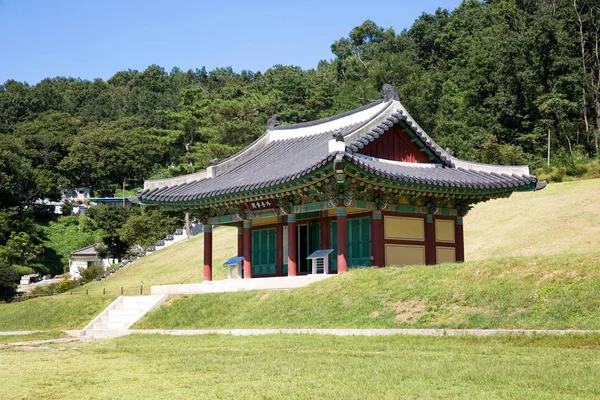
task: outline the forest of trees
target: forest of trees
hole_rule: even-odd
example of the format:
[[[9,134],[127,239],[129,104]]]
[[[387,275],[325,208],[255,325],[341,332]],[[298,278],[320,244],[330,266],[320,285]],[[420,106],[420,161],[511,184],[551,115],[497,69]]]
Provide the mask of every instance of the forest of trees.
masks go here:
[[[468,0],[452,11],[441,9],[432,14],[423,13],[408,30],[398,33],[367,20],[331,45],[333,59],[321,61],[313,70],[279,64],[263,72],[235,71],[228,67],[207,71],[204,67],[186,71],[175,68],[169,72],[155,64],[142,71],[120,71],[106,81],[59,77],[46,79],[35,85],[9,80],[0,86],[0,270],[15,262],[15,252],[41,245],[35,234],[35,222],[23,207],[41,198],[58,198],[60,187],[91,186],[97,195],[111,194],[125,181],[130,188],[140,187],[144,179],[174,176],[204,169],[212,158],[223,159],[242,148],[265,131],[267,118],[278,112],[284,124],[309,121],[355,108],[381,98],[383,82],[399,88],[401,101],[425,130],[442,146],[451,148],[458,157],[475,161],[505,164],[529,164],[533,170],[555,166],[573,165],[597,158],[600,127],[600,5],[597,0]],[[44,263],[40,256],[24,254],[17,261],[28,266]]]

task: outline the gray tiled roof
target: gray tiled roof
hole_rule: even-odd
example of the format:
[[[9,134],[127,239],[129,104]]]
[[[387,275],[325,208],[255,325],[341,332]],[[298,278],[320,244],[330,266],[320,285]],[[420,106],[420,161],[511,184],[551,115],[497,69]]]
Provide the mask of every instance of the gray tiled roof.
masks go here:
[[[141,192],[141,198],[146,200],[165,201],[186,201],[223,194],[265,187],[291,181],[308,173],[320,167],[333,159],[334,154],[328,154],[328,142],[333,133],[324,133],[322,134],[277,141],[272,142],[258,152],[250,159],[236,167],[216,177],[171,187],[160,188]]]
[[[379,101],[341,115],[309,123],[275,127],[241,152],[219,163],[216,175],[190,175],[189,181],[182,177],[174,178],[172,186],[167,179],[162,187],[150,186],[138,194],[142,201],[171,202],[189,201],[273,186],[297,179],[333,160],[338,152],[329,152],[329,142],[335,134],[341,133],[346,143],[346,151],[342,152],[346,160],[370,172],[391,179],[412,183],[480,189],[515,188],[537,184],[537,178],[529,175],[527,166],[507,167],[470,163],[453,157],[440,147],[418,126],[399,102],[394,100],[383,103]],[[412,164],[382,160],[358,154],[362,148],[383,134],[402,119],[428,149],[438,157],[438,164]]]
[[[374,158],[361,155],[346,155],[349,161],[367,171],[386,178],[412,183],[455,187],[484,189],[511,188],[533,184],[537,183],[537,178],[529,175],[503,174],[492,172],[485,172],[460,168],[449,167],[433,164],[416,164],[384,161]]]

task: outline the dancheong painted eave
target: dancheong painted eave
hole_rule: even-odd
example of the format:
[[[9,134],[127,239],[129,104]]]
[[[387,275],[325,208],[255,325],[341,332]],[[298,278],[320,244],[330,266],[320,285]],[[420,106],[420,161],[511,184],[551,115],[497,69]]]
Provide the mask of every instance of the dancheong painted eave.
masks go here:
[[[458,193],[464,195],[486,194],[488,198],[505,197],[513,191],[541,190],[546,185],[530,174],[527,166],[504,166],[474,163],[458,159],[436,144],[413,119],[398,99],[397,89],[387,86],[383,99],[357,109],[332,117],[310,122],[280,126],[278,116],[269,120],[267,131],[242,151],[198,173],[162,180],[148,180],[138,195],[141,203],[177,207],[184,205],[188,208],[199,207],[224,198],[240,200],[261,193],[279,193],[307,188],[321,177],[343,174],[349,178],[389,184],[415,192],[438,193]],[[406,146],[413,146],[421,162],[407,162],[366,155],[364,149],[399,129],[407,138]]]

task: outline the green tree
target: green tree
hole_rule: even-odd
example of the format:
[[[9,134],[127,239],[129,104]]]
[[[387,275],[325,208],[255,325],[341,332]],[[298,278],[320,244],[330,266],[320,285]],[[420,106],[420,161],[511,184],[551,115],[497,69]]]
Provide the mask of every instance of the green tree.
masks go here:
[[[145,248],[156,243],[157,240],[164,238],[167,234],[171,234],[177,229],[183,226],[182,215],[169,214],[165,212],[162,212],[155,207],[144,207],[141,213],[130,217],[121,228],[117,230],[120,239],[130,247],[137,244]]]

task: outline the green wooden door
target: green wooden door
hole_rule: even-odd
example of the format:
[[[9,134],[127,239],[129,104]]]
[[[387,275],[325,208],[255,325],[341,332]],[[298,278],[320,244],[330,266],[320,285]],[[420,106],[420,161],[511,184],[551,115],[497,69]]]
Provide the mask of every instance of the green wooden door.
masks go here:
[[[252,235],[252,276],[259,275],[276,274],[276,232],[275,228],[253,230]]]
[[[313,222],[309,224],[309,230],[308,234],[309,236],[309,247],[308,251],[309,255],[318,250],[320,250],[320,240],[321,236],[320,235],[321,231],[319,222]]]
[[[371,266],[371,242],[370,221],[370,217],[364,217],[362,218],[358,218],[348,219],[348,247],[349,267],[356,267]]]
[[[348,264],[349,268],[354,267],[362,267],[371,265],[371,243],[370,220],[369,216],[368,217],[358,218],[347,219],[348,260]],[[333,251],[332,256],[332,271],[337,271],[337,221],[331,221],[331,243]]]

